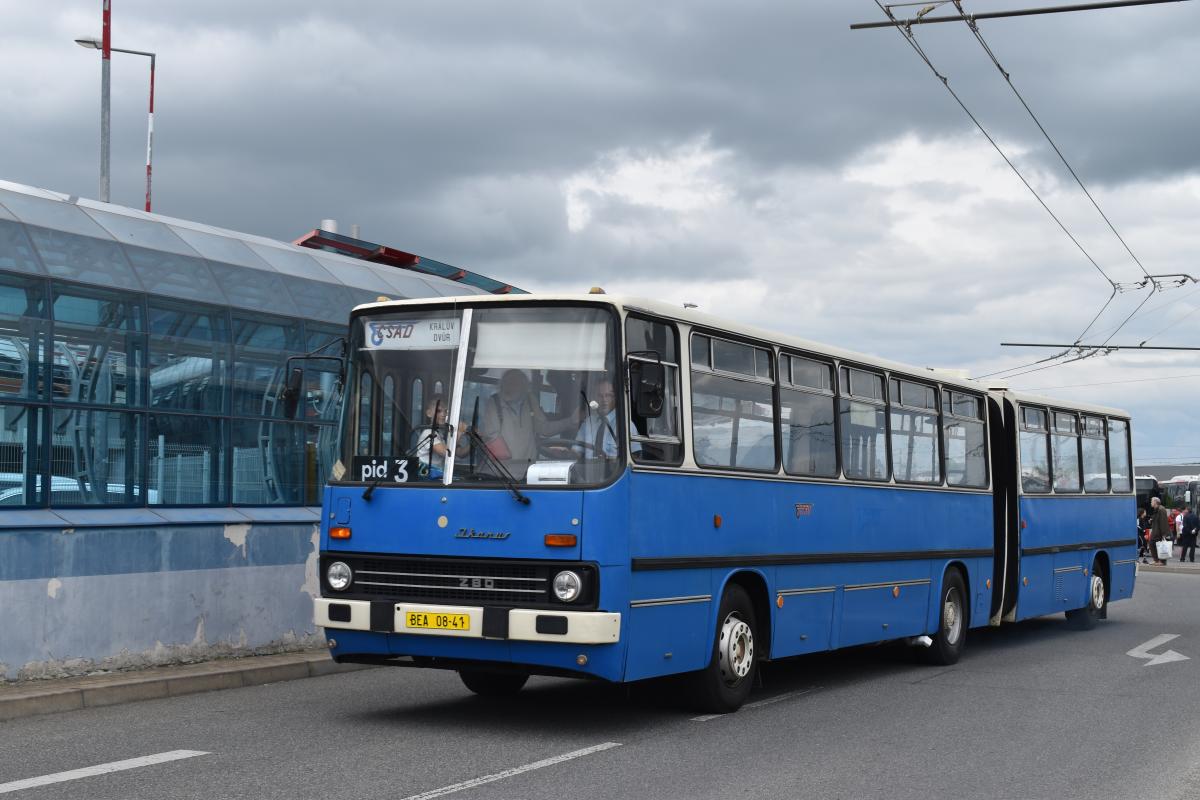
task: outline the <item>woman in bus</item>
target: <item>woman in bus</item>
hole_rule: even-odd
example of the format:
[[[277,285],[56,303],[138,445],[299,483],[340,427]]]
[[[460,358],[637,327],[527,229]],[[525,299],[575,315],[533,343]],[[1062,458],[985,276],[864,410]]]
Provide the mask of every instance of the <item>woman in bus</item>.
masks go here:
[[[446,424],[448,410],[445,398],[439,393],[430,398],[425,408],[425,424],[415,430],[416,444],[415,454],[421,466],[421,475],[439,479],[443,473],[447,451],[447,437],[449,430]],[[457,440],[460,452],[469,450],[469,438],[462,436],[466,425],[460,422]]]

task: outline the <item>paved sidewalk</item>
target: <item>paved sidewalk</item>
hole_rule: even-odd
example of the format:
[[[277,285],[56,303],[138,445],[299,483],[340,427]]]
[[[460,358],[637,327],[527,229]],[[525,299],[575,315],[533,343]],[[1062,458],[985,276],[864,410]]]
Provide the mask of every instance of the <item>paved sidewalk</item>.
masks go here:
[[[28,681],[0,686],[0,721],[38,715],[209,691],[293,680],[367,668],[359,665],[339,665],[333,662],[325,650],[218,660],[196,664],[171,666],[77,678]]]
[[[1200,561],[1194,562],[1180,562],[1179,557],[1182,549],[1178,546],[1173,549],[1173,555],[1171,560],[1167,562],[1166,566],[1157,566],[1152,563],[1148,564],[1139,564],[1137,569],[1155,572],[1167,572],[1200,574]]]

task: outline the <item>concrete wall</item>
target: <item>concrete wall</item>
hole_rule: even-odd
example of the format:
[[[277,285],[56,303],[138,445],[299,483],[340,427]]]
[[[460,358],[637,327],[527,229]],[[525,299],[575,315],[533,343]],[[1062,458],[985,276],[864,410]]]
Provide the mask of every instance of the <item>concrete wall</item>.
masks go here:
[[[312,622],[312,599],[318,591],[317,568],[318,531],[314,513],[296,514],[291,521],[249,521],[202,524],[146,524],[122,527],[90,526],[7,528],[0,510],[0,680],[86,674],[94,671],[203,660],[220,656],[300,649],[323,641]]]

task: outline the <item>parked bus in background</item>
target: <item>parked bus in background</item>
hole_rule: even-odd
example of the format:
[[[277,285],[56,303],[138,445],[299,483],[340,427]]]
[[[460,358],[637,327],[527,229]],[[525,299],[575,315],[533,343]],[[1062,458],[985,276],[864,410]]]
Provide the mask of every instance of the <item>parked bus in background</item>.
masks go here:
[[[1172,522],[1183,507],[1195,508],[1195,503],[1200,500],[1197,496],[1197,490],[1200,486],[1200,476],[1194,475],[1178,475],[1159,484],[1163,503],[1169,510]]]
[[[1162,497],[1162,491],[1159,483],[1154,476],[1144,475],[1146,476],[1137,476],[1135,480],[1136,489],[1137,507],[1149,510],[1150,506],[1150,501],[1152,497]]]
[[[676,675],[701,708],[734,711],[747,699],[760,662],[879,641],[905,639],[933,664],[952,664],[962,653],[970,629],[1060,612],[1085,629],[1107,615],[1108,605],[1133,593],[1135,548],[1128,524],[1135,516],[1128,415],[1118,410],[1022,394],[734,323],[662,302],[593,296],[467,298],[377,303],[355,308],[350,321],[339,456],[324,495],[320,540],[320,594],[314,609],[335,661],[455,669],[469,689],[482,694],[516,693],[531,674],[570,675],[625,682]],[[436,464],[423,456],[433,444],[445,451]],[[296,403],[301,381],[293,377],[286,398]]]

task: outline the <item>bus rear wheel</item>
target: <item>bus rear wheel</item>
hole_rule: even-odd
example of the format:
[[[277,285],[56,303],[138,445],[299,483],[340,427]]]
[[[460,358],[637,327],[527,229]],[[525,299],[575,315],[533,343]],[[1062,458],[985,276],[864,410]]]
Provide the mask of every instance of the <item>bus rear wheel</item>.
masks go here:
[[[946,573],[940,596],[940,616],[938,630],[932,638],[932,644],[921,652],[926,663],[945,666],[955,664],[959,659],[965,644],[968,623],[965,586],[961,574],[953,569]]]
[[[526,684],[529,675],[517,672],[491,672],[482,670],[466,669],[459,669],[460,678],[466,687],[476,694],[486,697],[502,697],[515,695]]]
[[[706,668],[689,676],[695,705],[702,710],[712,713],[729,713],[735,711],[745,703],[751,691],[758,667],[758,656],[755,640],[757,624],[751,599],[743,587],[732,583],[726,588],[720,604],[710,661]]]
[[[1098,621],[1104,617],[1107,604],[1107,589],[1104,577],[1098,565],[1094,563],[1091,572],[1088,584],[1088,599],[1084,608],[1066,611],[1066,618],[1073,627],[1080,630],[1089,630],[1095,627]]]

